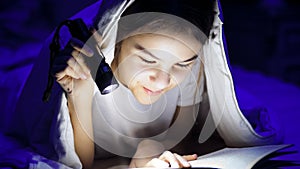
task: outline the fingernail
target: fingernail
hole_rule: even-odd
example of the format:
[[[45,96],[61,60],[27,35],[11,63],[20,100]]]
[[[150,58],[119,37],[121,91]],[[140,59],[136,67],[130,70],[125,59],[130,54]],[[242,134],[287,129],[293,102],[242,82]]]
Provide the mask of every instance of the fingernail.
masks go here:
[[[88,47],[85,48],[89,56],[93,56],[94,55],[94,51]]]

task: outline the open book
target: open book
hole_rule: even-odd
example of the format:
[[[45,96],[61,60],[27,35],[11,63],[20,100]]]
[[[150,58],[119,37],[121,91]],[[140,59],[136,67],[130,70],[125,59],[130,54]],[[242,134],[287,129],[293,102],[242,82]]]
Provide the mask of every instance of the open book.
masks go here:
[[[256,146],[252,147],[236,148],[226,148],[198,157],[198,159],[193,161],[190,161],[192,168],[212,168],[233,169],[250,169],[268,155],[274,153],[279,150],[292,146],[293,145],[289,145],[283,144],[285,145],[274,145]]]

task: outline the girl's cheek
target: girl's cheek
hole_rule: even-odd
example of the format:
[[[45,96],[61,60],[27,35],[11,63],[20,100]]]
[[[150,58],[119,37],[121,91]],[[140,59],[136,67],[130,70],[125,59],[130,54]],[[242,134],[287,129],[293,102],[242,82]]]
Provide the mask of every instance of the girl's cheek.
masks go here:
[[[177,72],[172,72],[171,76],[174,81],[175,84],[176,82],[176,86],[177,85],[183,81],[188,74],[188,72],[186,71],[175,71]]]
[[[140,83],[144,84],[145,83],[149,83],[149,79],[150,73],[147,71],[138,71],[140,72],[136,72],[134,79],[133,77],[134,81],[138,81]]]

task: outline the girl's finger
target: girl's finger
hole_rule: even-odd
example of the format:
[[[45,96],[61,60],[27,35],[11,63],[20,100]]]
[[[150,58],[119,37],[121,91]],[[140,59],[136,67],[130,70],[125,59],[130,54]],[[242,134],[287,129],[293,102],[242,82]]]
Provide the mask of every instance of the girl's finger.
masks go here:
[[[88,76],[90,72],[90,70],[87,66],[83,57],[81,53],[75,50],[70,54],[74,57],[73,58],[77,64],[73,66],[77,66],[75,67],[72,68],[81,74],[85,74],[83,75]]]
[[[190,167],[190,164],[188,163],[186,159],[179,155],[175,153],[174,154],[174,155],[180,163],[180,167]]]
[[[175,156],[170,151],[166,151],[158,158],[161,160],[163,160],[169,163],[170,165],[170,167],[174,168],[178,168],[180,167],[179,162]]]
[[[71,46],[77,51],[89,57],[92,57],[94,55],[94,51],[87,45],[81,41],[75,38],[72,38],[70,41]]]
[[[157,158],[153,158],[152,160],[147,163],[145,167],[149,167],[162,168],[168,168],[169,167],[169,163],[164,161]]]
[[[101,52],[102,54],[101,49],[105,47],[102,43],[103,39],[101,35],[96,29],[92,28],[90,28],[90,30],[93,35],[92,35],[96,43],[96,48],[97,52],[101,54]]]
[[[187,161],[196,160],[198,156],[196,155],[198,154],[195,154],[191,155],[187,155],[181,156]]]
[[[90,28],[90,32],[91,31],[93,35],[92,35],[95,40],[97,43],[101,43],[103,39],[99,32],[94,28]]]
[[[78,62],[73,58],[72,58],[68,60],[67,64],[68,64],[70,69],[72,69],[69,71],[73,71],[68,73],[72,73],[72,77],[76,78],[77,79],[81,78],[82,79],[87,79],[87,76],[84,74],[86,74],[82,67],[83,66],[80,66]]]
[[[78,79],[80,78],[76,72],[70,67],[69,66],[65,68],[65,70],[58,73],[55,74],[57,75],[55,75],[58,81],[64,78],[64,77],[68,77],[68,76],[72,78]]]

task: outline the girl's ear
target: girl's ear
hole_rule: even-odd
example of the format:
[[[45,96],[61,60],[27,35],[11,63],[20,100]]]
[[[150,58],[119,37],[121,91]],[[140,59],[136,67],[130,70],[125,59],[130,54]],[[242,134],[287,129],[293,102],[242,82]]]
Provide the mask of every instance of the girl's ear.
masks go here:
[[[118,63],[118,58],[120,57],[118,57],[121,51],[121,49],[122,41],[119,42],[115,45],[114,56],[113,60],[111,64],[112,69],[116,68]]]

